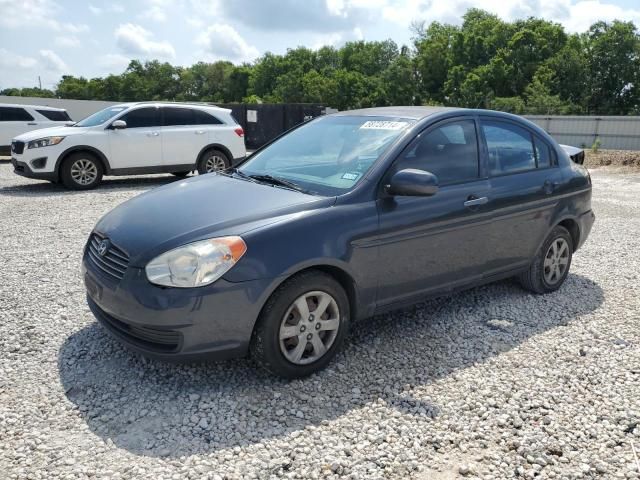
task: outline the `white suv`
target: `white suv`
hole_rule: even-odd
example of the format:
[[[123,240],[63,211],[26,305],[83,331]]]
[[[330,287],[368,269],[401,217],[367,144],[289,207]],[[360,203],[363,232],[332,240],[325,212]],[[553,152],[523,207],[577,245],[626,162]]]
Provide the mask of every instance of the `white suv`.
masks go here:
[[[4,104],[0,104],[0,154],[9,154],[11,141],[15,137],[29,131],[73,123],[67,112],[63,109],[44,106],[30,105]]]
[[[60,181],[70,189],[88,189],[97,186],[104,175],[126,175],[156,173],[171,173],[177,176],[184,176],[195,169],[201,174],[225,169],[236,164],[246,157],[243,129],[236,123],[229,110],[205,104],[190,104],[144,102],[122,104],[106,108],[71,126],[41,130],[18,136],[13,140],[11,152],[15,173],[23,176],[56,182]]]

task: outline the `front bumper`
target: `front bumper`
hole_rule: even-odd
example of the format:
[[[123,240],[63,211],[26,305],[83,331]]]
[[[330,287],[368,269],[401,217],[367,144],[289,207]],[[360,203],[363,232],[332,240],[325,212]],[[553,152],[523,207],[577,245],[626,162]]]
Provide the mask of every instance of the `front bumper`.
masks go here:
[[[25,177],[30,178],[52,181],[58,181],[58,176],[55,171],[51,172],[40,171],[32,169],[29,163],[19,160],[14,157],[12,157],[11,161],[14,168],[14,173]]]
[[[97,268],[85,253],[82,265],[82,273],[87,291],[88,304],[97,320],[116,338],[127,347],[150,357],[173,361],[218,360],[244,356],[247,352],[254,324],[267,297],[274,279],[258,280],[234,283],[221,279],[208,286],[192,289],[164,288],[153,285],[147,280],[143,269],[129,267],[121,280],[110,277]]]

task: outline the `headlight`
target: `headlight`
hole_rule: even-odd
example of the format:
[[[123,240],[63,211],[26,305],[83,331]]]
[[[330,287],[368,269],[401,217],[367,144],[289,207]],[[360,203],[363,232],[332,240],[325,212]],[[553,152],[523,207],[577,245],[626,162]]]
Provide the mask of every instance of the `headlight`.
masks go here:
[[[57,145],[66,137],[62,136],[54,136],[52,137],[48,137],[42,138],[28,142],[28,149],[35,148]]]
[[[246,245],[242,238],[235,236],[230,236],[210,239],[193,243],[165,252],[148,263],[145,269],[148,280],[152,283],[164,286],[187,288],[204,286],[212,283],[225,274],[246,252]]]

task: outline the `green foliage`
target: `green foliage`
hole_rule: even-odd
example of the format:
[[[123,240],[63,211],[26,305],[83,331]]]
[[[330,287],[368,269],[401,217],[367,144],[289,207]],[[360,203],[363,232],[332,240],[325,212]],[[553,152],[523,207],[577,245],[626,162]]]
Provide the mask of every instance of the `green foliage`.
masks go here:
[[[267,52],[251,64],[235,65],[227,61],[199,62],[189,67],[180,67],[157,61],[132,61],[122,74],[89,79],[67,75],[62,77],[55,91],[34,89],[5,89],[1,94],[121,101],[161,100],[259,103],[264,102],[305,102],[322,104],[340,109],[390,105],[439,105],[490,108],[521,114],[640,114],[640,35],[632,22],[596,22],[583,34],[568,34],[560,24],[536,18],[507,22],[483,10],[471,9],[464,14],[462,26],[420,22],[412,24],[413,46],[399,46],[391,40],[349,42],[339,48],[327,46],[314,50],[303,47],[289,49],[283,56]]]
[[[601,142],[599,138],[597,136],[591,147],[592,152],[594,153],[598,153],[601,146]]]

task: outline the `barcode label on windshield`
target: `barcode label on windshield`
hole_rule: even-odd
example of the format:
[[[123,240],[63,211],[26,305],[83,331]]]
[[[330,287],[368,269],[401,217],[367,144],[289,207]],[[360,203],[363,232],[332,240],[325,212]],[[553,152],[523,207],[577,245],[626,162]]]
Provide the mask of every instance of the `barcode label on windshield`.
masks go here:
[[[359,129],[367,129],[390,130],[400,130],[407,126],[407,122],[395,121],[366,121]]]

